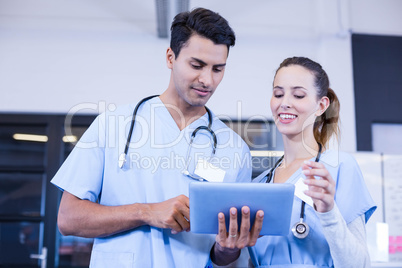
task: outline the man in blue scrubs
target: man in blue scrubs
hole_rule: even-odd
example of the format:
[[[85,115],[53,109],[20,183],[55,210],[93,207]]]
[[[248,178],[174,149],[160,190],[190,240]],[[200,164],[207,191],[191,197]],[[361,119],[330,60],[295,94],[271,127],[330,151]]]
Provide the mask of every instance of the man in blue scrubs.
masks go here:
[[[229,49],[235,42],[235,35],[225,19],[218,14],[206,9],[199,8],[192,11],[178,14],[173,21],[171,29],[171,42],[166,54],[167,67],[171,70],[170,80],[166,90],[159,96],[146,101],[138,109],[130,145],[124,165],[119,167],[119,157],[124,150],[135,103],[99,115],[83,136],[51,182],[63,191],[57,220],[61,234],[95,238],[90,267],[203,267],[209,264],[209,252],[215,240],[215,235],[197,235],[190,232],[188,186],[192,179],[185,171],[192,175],[196,173],[198,160],[202,159],[220,171],[214,179],[226,182],[249,182],[251,178],[250,152],[244,141],[213,114],[210,121],[205,105],[216,89],[224,75]],[[198,131],[191,147],[190,141],[193,131],[200,126],[208,126],[209,120],[217,139],[216,153],[211,156],[213,145],[212,133],[204,130]]]

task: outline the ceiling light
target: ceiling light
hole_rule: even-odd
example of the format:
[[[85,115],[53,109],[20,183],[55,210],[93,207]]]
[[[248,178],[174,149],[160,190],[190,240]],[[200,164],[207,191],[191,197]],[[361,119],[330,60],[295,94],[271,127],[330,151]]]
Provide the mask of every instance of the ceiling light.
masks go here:
[[[48,141],[48,137],[46,135],[26,134],[19,133],[15,133],[12,137],[16,140],[23,141],[42,142],[46,142]],[[78,140],[77,136],[73,135],[65,135],[67,136],[63,136],[62,140],[66,143],[74,143],[78,141]]]
[[[16,140],[25,141],[42,142],[46,142],[48,141],[48,137],[45,135],[27,134],[15,133],[13,136],[14,139]]]
[[[64,141],[62,142],[69,143],[67,142],[72,143],[77,142],[78,140],[77,136],[73,135],[65,135],[67,136],[63,136],[62,140]]]

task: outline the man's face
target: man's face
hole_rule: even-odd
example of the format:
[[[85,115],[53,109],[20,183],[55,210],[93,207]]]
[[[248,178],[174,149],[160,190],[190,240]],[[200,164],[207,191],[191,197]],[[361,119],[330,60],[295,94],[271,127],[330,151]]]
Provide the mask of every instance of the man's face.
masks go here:
[[[218,45],[214,44],[211,40],[194,34],[182,48],[176,59],[170,48],[167,53],[168,59],[168,66],[172,71],[172,75],[171,84],[178,94],[179,102],[183,101],[191,106],[204,106],[212,95],[223,78],[228,52],[227,46],[222,44]]]

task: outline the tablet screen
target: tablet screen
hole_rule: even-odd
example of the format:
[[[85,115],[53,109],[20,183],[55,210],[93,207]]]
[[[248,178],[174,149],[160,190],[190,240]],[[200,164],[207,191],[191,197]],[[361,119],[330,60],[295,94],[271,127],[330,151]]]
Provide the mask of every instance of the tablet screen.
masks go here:
[[[280,184],[256,183],[221,183],[199,182],[191,182],[189,188],[190,210],[190,228],[193,233],[197,233],[218,234],[218,213],[222,211],[225,215],[225,220],[228,230],[229,220],[229,211],[231,207],[236,207],[238,211],[238,216],[239,220],[238,225],[240,229],[241,208],[246,205],[250,208],[250,213],[251,227],[254,221],[257,210],[264,210],[264,217],[262,229],[259,235],[287,235],[290,230],[290,224],[294,195],[295,185],[286,183]]]

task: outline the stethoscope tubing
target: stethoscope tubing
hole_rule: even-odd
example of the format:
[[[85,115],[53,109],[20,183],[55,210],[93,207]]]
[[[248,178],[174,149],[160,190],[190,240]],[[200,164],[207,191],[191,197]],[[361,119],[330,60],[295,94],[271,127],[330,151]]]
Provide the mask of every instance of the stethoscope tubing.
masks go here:
[[[284,154],[275,164],[274,166],[266,176],[267,178],[266,183],[270,183],[272,181],[273,177],[273,173],[274,171],[284,158]],[[302,201],[301,205],[300,218],[302,222],[304,218],[305,208],[305,201]],[[318,144],[319,148],[317,155],[315,159],[315,162],[319,162],[320,160],[322,150],[322,146],[319,142]]]
[[[128,136],[126,142],[124,151],[119,157],[118,164],[119,162],[119,166],[121,169],[124,165],[130,144],[135,124],[136,118],[137,113],[140,106],[145,102],[153,98],[158,97],[160,96],[158,95],[153,95],[143,99],[138,102],[133,112],[130,127]],[[212,114],[208,107],[205,106],[208,116],[208,126],[200,126],[195,129],[192,133],[190,142],[189,147],[191,148],[194,139],[198,131],[203,130],[204,130],[208,131],[211,135],[213,139],[213,148],[212,155],[214,155],[216,151],[217,145],[217,139],[216,135],[212,129]]]
[[[153,95],[143,99],[139,102],[137,104],[133,112],[130,128],[125,147],[124,152],[125,155],[127,155],[129,147],[131,140],[132,135],[135,123],[137,112],[140,106],[145,102],[151,99],[160,96],[158,95]]]
[[[255,249],[254,247],[249,247],[248,249],[250,257],[251,260],[254,267],[256,268],[260,267]],[[283,160],[284,156],[282,156],[275,164],[274,166],[269,172],[266,176],[267,178],[266,183],[270,183],[272,181],[273,173],[273,172],[281,162]],[[305,203],[303,200],[301,204],[300,219],[301,219],[299,223],[303,223],[304,216],[305,210]],[[320,160],[322,149],[322,145],[318,142],[319,148],[315,161],[315,162],[319,162]],[[305,224],[307,228],[309,228],[307,224]],[[297,237],[296,234],[295,237]]]

